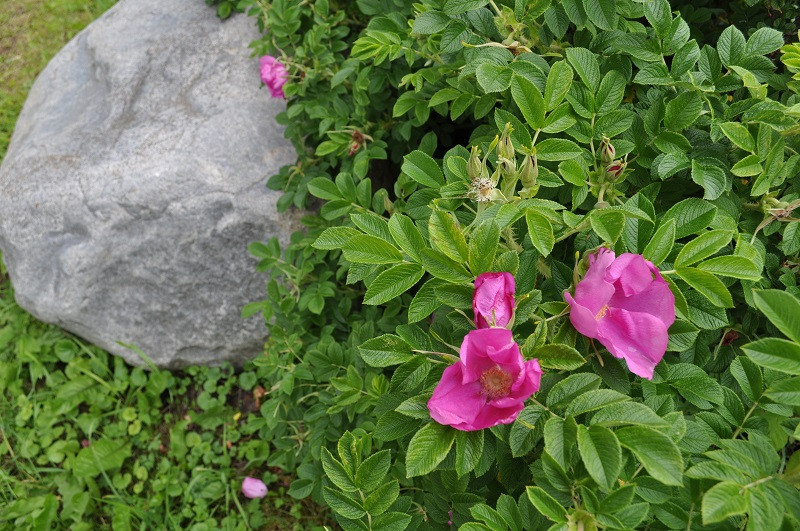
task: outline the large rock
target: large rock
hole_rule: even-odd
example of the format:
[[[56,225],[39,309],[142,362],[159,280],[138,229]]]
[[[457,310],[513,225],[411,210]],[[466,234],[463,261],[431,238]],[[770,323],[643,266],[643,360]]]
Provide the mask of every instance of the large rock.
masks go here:
[[[246,248],[249,242],[279,235],[283,243],[298,226],[297,216],[276,213],[277,193],[265,189],[265,178],[296,159],[294,151],[273,119],[285,106],[260,87],[258,61],[250,56],[249,43],[258,36],[253,19],[240,15],[222,23],[202,0],[123,0],[76,37],[46,67],[31,90],[0,171],[0,246],[20,305],[40,319],[61,326],[134,363],[142,363],[137,354],[118,343],[134,344],[162,367],[241,360],[260,353],[266,333],[262,318],[240,319],[241,307],[264,296],[264,282]]]

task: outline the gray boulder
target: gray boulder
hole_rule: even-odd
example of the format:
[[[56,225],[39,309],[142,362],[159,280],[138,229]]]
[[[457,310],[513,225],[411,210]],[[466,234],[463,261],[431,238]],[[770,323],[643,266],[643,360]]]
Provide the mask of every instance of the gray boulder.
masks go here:
[[[137,354],[118,343],[135,344],[159,366],[173,368],[189,364],[217,364],[227,360],[236,363],[262,352],[266,331],[261,317],[240,318],[242,306],[264,297],[265,277],[255,272],[255,261],[246,250],[248,243],[278,235],[284,244],[292,232],[300,228],[298,214],[278,214],[275,207],[280,194],[265,189],[266,178],[297,157],[274,118],[285,106],[260,87],[258,59],[250,57],[249,43],[258,36],[253,19],[242,15],[221,23],[203,0],[123,0],[72,40],[45,68],[31,90],[0,171],[0,246],[20,305],[41,320],[54,323],[135,364],[143,363]]]

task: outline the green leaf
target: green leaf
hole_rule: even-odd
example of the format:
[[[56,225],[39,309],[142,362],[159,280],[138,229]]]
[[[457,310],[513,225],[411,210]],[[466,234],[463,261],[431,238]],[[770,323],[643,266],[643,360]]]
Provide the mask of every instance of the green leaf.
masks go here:
[[[433,249],[424,248],[421,253],[422,262],[426,270],[434,276],[440,279],[457,284],[472,283],[474,278],[461,264],[451,259],[442,253]]]
[[[428,420],[430,418],[430,414],[427,405],[430,396],[422,395],[414,395],[401,403],[395,410],[395,411],[412,418],[424,420]]]
[[[566,522],[566,510],[558,501],[540,487],[527,486],[526,489],[527,496],[537,510],[548,518],[556,522]]]
[[[768,290],[757,290],[753,291],[753,299],[756,306],[770,321],[774,325],[784,334],[796,343],[800,343],[800,301],[788,292],[774,289]]]
[[[417,322],[431,315],[441,304],[435,294],[435,289],[444,283],[439,279],[430,279],[423,284],[417,292],[411,302],[408,311],[408,322],[413,323]]]
[[[610,30],[616,29],[617,21],[616,5],[614,0],[583,0],[584,8],[589,19],[594,25],[601,29]]]
[[[800,406],[800,378],[795,377],[775,382],[765,392],[766,396],[771,400],[777,403],[792,406]]]
[[[738,161],[730,170],[733,175],[740,177],[745,177],[759,175],[764,171],[760,163],[759,155],[751,154]]]
[[[725,122],[720,124],[720,128],[725,135],[733,144],[742,149],[751,153],[755,151],[755,141],[746,126],[737,122]]]
[[[517,417],[511,427],[508,440],[512,453],[512,457],[519,457],[524,455],[531,451],[536,441],[541,437],[541,433],[537,433],[536,428],[536,424],[545,412],[541,406],[534,404],[530,404],[523,409]]]
[[[745,513],[747,509],[747,501],[746,497],[740,494],[741,486],[728,480],[715,485],[704,494],[701,508],[703,524],[707,525],[723,521],[732,516]]]
[[[423,151],[415,150],[404,157],[404,161],[401,167],[401,171],[417,182],[428,187],[437,189],[445,183],[445,179],[439,164],[435,162],[433,158]]]
[[[469,509],[470,513],[474,519],[485,522],[489,529],[494,530],[504,531],[508,528],[508,524],[496,510],[483,503],[479,503],[471,506]]]
[[[669,219],[666,223],[662,223],[656,231],[652,238],[645,247],[643,253],[643,257],[657,266],[663,262],[669,255],[673,247],[675,240],[675,219]]]
[[[448,426],[444,426],[433,422],[426,425],[415,434],[410,441],[406,457],[406,472],[408,478],[430,473],[445,459],[455,439],[456,431]]]
[[[468,253],[466,241],[457,220],[453,214],[436,209],[432,213],[429,219],[428,231],[430,240],[433,245],[451,259],[459,263],[466,262],[468,258]]]
[[[669,329],[669,341],[667,351],[682,352],[694,346],[694,343],[699,333],[699,329],[687,321],[677,319]]]
[[[581,354],[575,349],[568,345],[560,343],[551,343],[538,348],[534,351],[533,355],[538,361],[542,368],[546,368],[560,370],[574,370],[583,365],[585,360]]]
[[[362,233],[350,227],[329,227],[322,232],[311,246],[317,249],[330,250],[341,249],[349,239]]]
[[[553,110],[562,102],[572,83],[574,74],[572,69],[567,62],[562,60],[554,63],[551,67],[547,78],[543,100],[547,111]]]
[[[697,265],[698,269],[712,273],[717,275],[745,280],[757,281],[761,279],[761,272],[759,268],[753,261],[741,256],[720,256],[705,261]]]
[[[470,432],[460,431],[456,434],[456,472],[460,478],[471,471],[477,466],[481,459],[484,446],[484,430]]]
[[[367,496],[364,502],[364,509],[373,517],[383,514],[388,510],[399,496],[399,482],[395,479],[379,487],[379,488]]]
[[[316,177],[308,182],[307,186],[309,193],[318,198],[330,201],[343,199],[343,197],[333,180],[327,177]]]
[[[452,20],[447,15],[439,11],[434,11],[432,10],[419,14],[413,23],[412,32],[417,34],[426,35],[434,34],[439,32]]]
[[[704,199],[713,200],[718,198],[725,190],[727,185],[727,181],[724,170],[715,164],[700,161],[693,159],[691,163],[691,174],[692,180],[704,189]]]
[[[412,287],[421,279],[424,274],[424,270],[420,265],[404,263],[396,265],[379,274],[370,284],[364,296],[364,304],[371,305],[378,305],[383,304],[397,297]]]
[[[683,486],[682,477],[684,465],[680,450],[670,438],[662,433],[644,426],[630,426],[618,430],[616,434],[622,446],[632,451],[635,456],[653,478],[667,485]]]
[[[354,492],[358,490],[348,472],[340,461],[334,458],[328,449],[323,447],[320,455],[323,468],[325,474],[338,489],[347,492]]]
[[[389,470],[391,463],[391,455],[389,450],[383,450],[372,455],[363,461],[358,467],[355,478],[355,483],[358,488],[365,492],[370,492],[377,488],[382,482]]]
[[[513,99],[519,108],[528,125],[534,129],[539,129],[544,126],[545,106],[543,97],[540,91],[532,82],[525,78],[518,75],[514,75],[511,81],[511,91]]]
[[[698,119],[702,112],[703,106],[703,101],[699,93],[695,92],[683,92],[667,103],[665,112],[664,121],[665,127],[674,131],[680,131],[691,125]]]
[[[800,375],[800,344],[782,339],[776,338],[765,338],[744,345],[742,349],[755,363],[763,367],[794,375]]]
[[[675,237],[678,239],[697,233],[708,226],[714,218],[716,213],[716,207],[712,204],[700,198],[688,198],[672,206],[663,217],[661,223],[665,223],[670,219],[675,219],[676,231]]]
[[[594,415],[591,420],[592,425],[597,424],[609,427],[628,425],[660,427],[667,427],[669,423],[656,414],[653,410],[644,404],[637,402],[628,401],[624,402],[612,404],[603,408]]]
[[[525,216],[529,234],[532,243],[539,253],[544,257],[548,256],[552,250],[555,244],[555,239],[552,225],[547,217],[534,209],[528,209]]]
[[[539,160],[546,161],[560,161],[574,158],[580,156],[583,151],[575,142],[564,139],[555,139],[551,138],[538,143],[535,147]]]
[[[763,27],[756,30],[747,40],[745,52],[746,55],[767,55],[780,48],[784,45],[784,38],[782,32],[776,29],[768,27]]]
[[[588,428],[582,426],[578,427],[577,435],[578,447],[581,458],[589,474],[596,483],[606,490],[610,490],[617,479],[622,466],[622,458],[620,444],[613,432],[607,428],[599,425],[594,425]]]
[[[577,416],[581,414],[603,408],[609,405],[630,400],[630,397],[611,389],[595,389],[587,392],[576,397],[569,405],[566,410],[566,415]]]
[[[651,26],[655,29],[658,36],[662,38],[666,35],[670,28],[672,21],[671,7],[668,0],[652,0],[644,4],[644,14]]]
[[[374,519],[372,525],[373,529],[385,531],[402,531],[407,529],[412,520],[412,516],[408,514],[399,512],[388,512],[381,515]]]
[[[602,115],[617,109],[622,101],[625,92],[626,80],[622,74],[615,70],[610,70],[603,78],[601,82],[595,99],[596,113]]]
[[[577,47],[566,48],[566,53],[567,59],[587,87],[594,93],[597,91],[601,78],[599,64],[596,57],[592,52],[585,48]]]
[[[733,25],[729,25],[720,35],[717,45],[717,49],[721,62],[726,68],[738,62],[744,56],[746,49],[746,44],[744,36],[740,30]]]
[[[765,484],[757,485],[747,490],[747,499],[749,507],[749,518],[747,531],[759,531],[769,529],[779,529],[784,519],[785,507],[784,496],[779,492],[775,492],[773,485]]]
[[[444,12],[449,15],[456,15],[480,8],[486,5],[490,0],[446,0],[444,7]]]
[[[625,215],[620,211],[602,209],[600,210],[593,210],[590,215],[590,222],[593,230],[605,241],[614,245],[622,234],[625,226]]]
[[[506,66],[501,66],[490,63],[481,63],[476,70],[477,82],[486,94],[492,93],[501,92],[509,88],[513,74],[513,70]]]
[[[678,254],[675,260],[675,266],[680,267],[689,266],[715,254],[729,244],[733,237],[733,232],[726,230],[712,230],[701,234],[696,238],[685,245]]]
[[[756,402],[761,396],[763,392],[763,379],[761,370],[755,363],[745,356],[737,356],[730,365],[730,373],[738,383],[744,394],[751,402]]]
[[[360,234],[349,239],[345,244],[343,248],[344,258],[350,262],[372,264],[388,264],[402,261],[402,254],[392,245],[380,238],[373,236]]]
[[[569,376],[555,384],[547,394],[547,406],[551,408],[563,408],[574,399],[578,396],[589,391],[597,389],[600,385],[601,381],[600,377],[594,374],[588,373],[577,373]]]
[[[78,478],[92,478],[97,476],[104,472],[115,469],[120,468],[124,462],[131,454],[131,446],[130,442],[102,438],[92,442],[90,446],[81,449],[78,453],[72,466],[73,474]]]
[[[329,487],[323,487],[323,493],[326,503],[333,511],[342,516],[349,519],[356,519],[360,518],[366,514],[364,509],[358,501],[343,493]]]
[[[732,298],[730,293],[723,283],[714,275],[705,271],[690,267],[676,268],[676,272],[679,277],[709,300],[713,304],[718,307],[725,308],[733,308],[733,303]]]
[[[412,357],[410,346],[398,336],[390,334],[385,334],[368,340],[359,346],[359,351],[364,362],[373,367],[385,367],[393,365],[398,365],[410,360]]]
[[[469,247],[469,264],[472,274],[476,276],[482,273],[491,271],[495,258],[499,243],[500,233],[500,227],[492,218],[481,222],[475,230],[470,240]]]
[[[418,252],[425,246],[425,242],[422,236],[412,220],[403,214],[395,213],[391,217],[388,223],[389,230],[393,239],[397,244],[410,258],[416,262],[421,262],[421,258]]]

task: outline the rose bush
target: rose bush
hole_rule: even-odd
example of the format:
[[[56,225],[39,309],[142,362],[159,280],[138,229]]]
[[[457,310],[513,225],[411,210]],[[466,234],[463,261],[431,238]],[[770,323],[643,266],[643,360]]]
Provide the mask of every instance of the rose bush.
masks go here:
[[[251,246],[263,269],[272,271],[267,300],[248,306],[246,314],[262,312],[272,330],[263,355],[254,362],[270,394],[261,406],[258,436],[275,446],[268,463],[297,472],[291,494],[325,501],[344,529],[560,529],[705,528],[792,529],[800,525],[798,398],[800,391],[800,306],[797,280],[800,233],[794,212],[800,195],[796,46],[785,46],[784,34],[769,27],[731,26],[727,21],[747,13],[753,24],[776,17],[764,4],[733,2],[723,11],[688,2],[616,0],[424,0],[416,4],[391,0],[283,2],[242,2],[270,32],[253,50],[275,56],[288,67],[286,126],[300,159],[269,182],[286,191],[281,206],[319,199],[319,215],[307,217],[308,230],[283,251],[275,241]]]

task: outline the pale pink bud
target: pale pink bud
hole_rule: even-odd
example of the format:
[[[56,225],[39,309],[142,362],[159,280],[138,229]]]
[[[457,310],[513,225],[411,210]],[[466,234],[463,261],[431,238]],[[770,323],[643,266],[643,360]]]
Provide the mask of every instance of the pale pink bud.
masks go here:
[[[268,490],[266,485],[259,479],[251,477],[246,477],[242,483],[242,492],[246,498],[262,498],[266,495]]]

